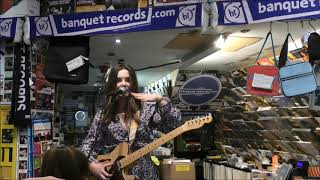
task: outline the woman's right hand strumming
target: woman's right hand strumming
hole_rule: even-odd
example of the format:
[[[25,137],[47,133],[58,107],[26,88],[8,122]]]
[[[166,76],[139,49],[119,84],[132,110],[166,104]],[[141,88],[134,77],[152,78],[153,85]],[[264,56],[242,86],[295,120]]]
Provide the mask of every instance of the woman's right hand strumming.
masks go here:
[[[91,162],[89,165],[89,169],[92,174],[100,179],[105,180],[109,180],[112,176],[112,174],[109,174],[107,171],[107,169],[110,169],[112,165],[112,164],[107,163]]]

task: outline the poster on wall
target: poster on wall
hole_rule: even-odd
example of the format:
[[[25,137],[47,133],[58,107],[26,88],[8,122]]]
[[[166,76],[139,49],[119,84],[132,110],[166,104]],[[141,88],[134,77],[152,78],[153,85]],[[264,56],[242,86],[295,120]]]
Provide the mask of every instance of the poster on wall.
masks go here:
[[[40,141],[48,139],[49,141],[49,136],[51,136],[51,121],[50,123],[49,119],[40,119],[38,120],[33,120],[33,131],[35,142],[36,140]]]
[[[32,125],[33,141],[33,168],[33,173],[34,177],[38,177],[40,176],[41,158],[42,154],[46,152],[51,147],[48,145],[52,143],[52,123],[48,120],[50,119],[35,119],[32,121],[33,127]]]
[[[38,109],[52,110],[53,108],[53,93],[54,87],[52,87],[53,85],[46,80],[44,79],[37,78],[35,82],[35,108]]]

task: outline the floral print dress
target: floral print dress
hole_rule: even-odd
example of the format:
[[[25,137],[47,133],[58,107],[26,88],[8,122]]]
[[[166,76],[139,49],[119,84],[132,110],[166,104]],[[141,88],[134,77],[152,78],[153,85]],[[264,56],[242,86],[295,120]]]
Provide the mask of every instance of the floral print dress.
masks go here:
[[[130,151],[133,152],[154,141],[158,137],[154,131],[157,130],[166,133],[174,129],[180,125],[181,115],[179,110],[172,106],[171,102],[161,107],[157,104],[153,102],[147,102],[142,104],[141,114],[140,115],[140,122],[137,128],[135,138],[131,144]],[[112,122],[107,125],[101,122],[101,111],[95,115],[88,133],[81,146],[80,150],[87,155],[90,161],[95,161],[98,154],[109,153],[121,142],[128,142],[128,130],[123,127],[118,119]],[[156,180],[160,179],[158,170],[154,163],[151,160],[150,154],[147,154],[135,162],[132,166],[131,173],[138,177],[141,180]]]

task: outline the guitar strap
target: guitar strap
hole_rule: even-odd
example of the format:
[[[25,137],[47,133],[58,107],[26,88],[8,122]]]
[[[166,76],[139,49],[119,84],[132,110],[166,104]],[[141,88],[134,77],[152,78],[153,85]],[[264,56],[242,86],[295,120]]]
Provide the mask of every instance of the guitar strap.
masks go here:
[[[129,142],[127,142],[131,145],[135,138],[136,133],[138,125],[136,121],[134,120],[132,120],[130,124],[129,133]]]
[[[129,136],[128,134],[128,139],[129,149],[135,138],[136,133],[138,126],[138,124],[136,120],[132,119],[130,122],[129,133],[128,131]],[[136,115],[135,118],[139,119],[140,117],[140,111],[137,111],[135,115]]]

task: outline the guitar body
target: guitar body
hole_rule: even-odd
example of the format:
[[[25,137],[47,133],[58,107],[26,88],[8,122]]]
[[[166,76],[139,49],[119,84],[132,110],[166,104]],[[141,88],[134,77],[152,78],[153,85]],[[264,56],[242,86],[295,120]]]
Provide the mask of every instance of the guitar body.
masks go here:
[[[119,144],[112,152],[106,155],[100,155],[96,158],[99,162],[108,163],[112,163],[113,165],[111,169],[108,169],[108,173],[109,171],[113,175],[111,179],[112,180],[134,180],[136,179],[134,175],[128,175],[127,172],[126,168],[121,169],[118,163],[116,162],[123,158],[127,156],[129,151],[128,147],[129,147],[127,143],[123,142],[124,143]]]

